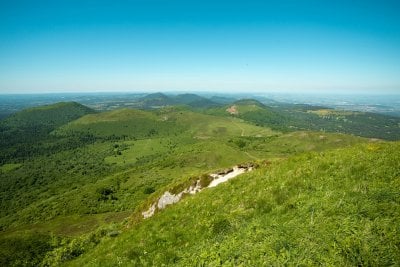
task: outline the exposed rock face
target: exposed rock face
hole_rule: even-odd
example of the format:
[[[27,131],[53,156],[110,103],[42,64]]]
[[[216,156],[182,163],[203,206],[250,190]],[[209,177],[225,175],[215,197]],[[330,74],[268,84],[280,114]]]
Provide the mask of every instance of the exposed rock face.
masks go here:
[[[200,180],[197,180],[195,185],[191,185],[189,188],[184,191],[184,193],[195,194],[198,192],[200,192],[202,190],[202,186],[201,185]]]
[[[215,174],[213,175],[214,179],[208,186],[209,187],[214,187],[235,177],[251,169],[241,168],[235,166],[232,170],[227,173],[222,175],[218,174]]]
[[[156,204],[154,203],[149,209],[149,210],[142,212],[142,214],[145,219],[150,217],[154,215],[156,208]]]
[[[252,171],[254,167],[253,164],[248,164],[244,165],[242,164],[229,169],[226,169],[213,174],[208,175],[212,178],[212,181],[208,184],[203,187],[200,179],[199,179],[189,187],[177,194],[173,194],[167,191],[159,198],[157,202],[153,203],[150,208],[146,211],[142,212],[143,218],[148,218],[154,215],[157,210],[162,210],[167,206],[176,203],[181,199],[184,194],[189,194],[193,195],[201,191],[206,188],[214,187],[235,177],[248,171]]]
[[[158,209],[163,209],[168,205],[170,205],[178,202],[182,196],[183,192],[180,192],[180,193],[176,195],[172,194],[168,191],[167,191],[159,198],[158,203],[157,205]]]
[[[236,106],[234,105],[230,107],[225,110],[232,115],[238,115],[239,113]]]

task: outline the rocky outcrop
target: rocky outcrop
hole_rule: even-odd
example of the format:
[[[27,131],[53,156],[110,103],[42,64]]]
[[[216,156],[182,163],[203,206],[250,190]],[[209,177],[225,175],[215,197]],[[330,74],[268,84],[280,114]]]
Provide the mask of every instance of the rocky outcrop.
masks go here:
[[[201,191],[206,188],[214,187],[235,177],[246,172],[250,171],[254,169],[254,164],[241,164],[228,169],[223,170],[218,172],[207,175],[204,175],[198,179],[191,185],[187,188],[180,192],[176,194],[167,191],[155,202],[151,205],[149,209],[141,213],[144,219],[148,218],[154,215],[157,210],[162,210],[167,206],[179,202],[182,197],[187,194],[193,195]]]

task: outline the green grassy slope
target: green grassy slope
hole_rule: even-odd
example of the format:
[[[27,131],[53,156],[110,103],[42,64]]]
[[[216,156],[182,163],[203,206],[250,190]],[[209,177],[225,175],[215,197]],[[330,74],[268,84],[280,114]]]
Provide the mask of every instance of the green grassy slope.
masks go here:
[[[400,261],[400,241],[399,237],[400,213],[400,143],[390,143],[368,144],[320,153],[309,153],[287,159],[246,174],[216,188],[208,189],[193,197],[189,197],[149,219],[139,222],[117,237],[105,237],[99,245],[68,265],[73,266],[113,266],[117,263],[122,266],[160,266],[164,265],[191,266],[240,266],[291,265],[384,266],[397,265]],[[53,260],[57,258],[57,254],[53,254]]]

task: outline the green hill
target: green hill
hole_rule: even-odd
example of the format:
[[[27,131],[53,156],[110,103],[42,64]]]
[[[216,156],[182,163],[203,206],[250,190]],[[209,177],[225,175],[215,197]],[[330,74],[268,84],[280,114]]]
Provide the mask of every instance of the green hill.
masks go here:
[[[1,121],[1,126],[5,128],[12,129],[22,129],[32,127],[42,127],[49,131],[64,124],[74,120],[82,116],[90,113],[94,113],[93,110],[85,106],[75,102],[61,102],[55,104],[30,108],[16,113]]]
[[[55,134],[62,136],[69,135],[93,135],[99,138],[114,139],[118,140],[122,139],[129,140],[153,137],[178,136],[183,134],[198,138],[222,137],[246,135],[246,136],[259,134],[262,136],[275,134],[274,132],[267,128],[256,126],[246,123],[239,119],[207,115],[191,111],[184,108],[165,108],[154,111],[145,111],[129,109],[123,109],[95,114],[91,114],[69,123],[56,130]]]
[[[164,136],[172,134],[179,130],[179,127],[172,121],[166,121],[151,112],[129,109],[119,109],[119,110],[87,115],[60,128],[54,133],[61,136],[70,135],[92,135],[99,138],[113,139],[117,140],[127,138],[134,139],[141,138],[145,138],[153,136]]]
[[[221,96],[214,96],[210,97],[210,100],[216,103],[225,105],[228,104],[232,103],[236,101],[236,98]]]
[[[208,114],[223,116],[231,116],[240,118],[246,121],[254,124],[273,128],[275,130],[284,131],[288,131],[288,126],[289,117],[282,114],[278,112],[256,100],[252,99],[242,99],[220,108],[211,108],[205,111]]]
[[[52,138],[49,136],[50,132],[64,124],[77,119],[81,116],[95,112],[91,109],[76,102],[62,102],[56,104],[30,108],[13,114],[0,122],[0,164],[12,160],[42,154],[41,142],[48,141]]]
[[[343,133],[372,138],[378,138],[388,140],[400,140],[400,118],[391,116],[378,114],[352,111],[344,111],[306,105],[298,105],[280,104],[273,107],[268,107],[256,100],[250,99],[240,100],[221,108],[210,108],[204,113],[221,116],[234,116],[257,125],[269,127],[275,130],[287,132],[302,130],[323,131],[337,133]]]
[[[207,99],[205,98],[195,94],[185,93],[187,94],[181,94],[174,96],[174,99],[178,102],[182,104],[189,104],[193,102],[201,101]]]
[[[162,93],[152,93],[138,99],[136,104],[140,107],[145,109],[158,108],[172,105],[177,104],[175,100],[172,98]]]
[[[153,93],[145,96],[135,101],[135,106],[139,108],[146,109],[155,109],[169,106],[178,105],[183,105],[188,106],[194,108],[207,108],[212,107],[219,106],[219,104],[209,99],[195,94],[191,94],[187,93],[186,94],[170,95],[166,95],[162,93]]]
[[[199,96],[195,94],[180,94],[175,96],[174,97],[174,101],[175,99],[176,103],[187,105],[194,108],[207,108],[212,107],[219,106],[219,104],[211,100],[204,97]]]
[[[104,237],[98,246],[90,250],[90,243],[81,241],[51,254],[51,260],[60,259],[80,245],[84,254],[68,266],[113,266],[117,261],[124,266],[144,265],[157,266],[167,265],[186,266],[288,265],[382,266],[396,265],[400,260],[399,231],[400,218],[399,173],[400,143],[389,143],[371,144],[321,153],[309,153],[265,166],[255,171],[238,177],[230,182],[213,189],[208,189],[193,197],[189,197],[149,219],[137,223],[116,237]]]

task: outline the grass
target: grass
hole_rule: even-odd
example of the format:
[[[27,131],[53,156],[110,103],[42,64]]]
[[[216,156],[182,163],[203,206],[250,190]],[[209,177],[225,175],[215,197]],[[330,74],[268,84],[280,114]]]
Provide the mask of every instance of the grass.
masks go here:
[[[400,143],[381,143],[383,144],[366,145],[320,153],[308,153],[279,162],[238,177],[230,182],[213,189],[208,189],[193,197],[185,198],[179,203],[134,226],[116,238],[106,238],[96,248],[74,261],[68,263],[69,266],[113,266],[117,261],[121,266],[148,265],[204,266],[281,265],[389,266],[400,263],[399,227],[400,223],[400,182],[399,171]]]
[[[125,165],[126,164],[131,165],[137,162],[142,158],[154,156],[154,155],[167,152],[169,149],[169,145],[170,143],[169,139],[163,138],[155,138],[151,139],[146,139],[134,141],[128,141],[117,144],[114,150],[115,154],[111,156],[105,158],[105,162],[111,164]]]
[[[142,111],[127,109],[87,115],[57,128],[49,135],[45,134],[32,150],[33,154],[20,160],[7,156],[7,163],[0,167],[1,198],[0,239],[0,254],[5,259],[13,259],[13,255],[27,256],[25,264],[14,257],[14,263],[29,265],[29,249],[33,254],[32,263],[42,261],[52,265],[85,255],[74,264],[112,265],[117,260],[126,265],[234,265],[309,264],[330,263],[326,259],[333,258],[332,265],[348,264],[343,253],[356,253],[350,249],[341,251],[322,246],[326,250],[317,250],[323,240],[339,245],[344,239],[333,241],[330,235],[324,236],[331,226],[334,230],[333,218],[345,221],[349,219],[348,231],[361,231],[361,235],[368,230],[355,228],[355,224],[368,224],[359,220],[360,214],[376,214],[373,201],[367,205],[363,196],[354,195],[353,189],[368,193],[375,189],[373,198],[386,211],[392,210],[392,217],[387,216],[384,231],[389,241],[395,244],[393,225],[397,207],[397,190],[389,191],[386,177],[393,177],[398,164],[395,159],[397,143],[387,144],[381,141],[334,133],[302,131],[283,133],[246,122],[242,119],[230,116],[221,117],[196,113],[184,107],[170,107],[152,111]],[[178,189],[207,173],[250,161],[266,162],[271,166],[243,176],[225,185],[185,199],[175,207],[168,208],[148,221],[134,220],[132,230],[124,231],[124,220],[131,214],[138,214],[166,190]],[[249,100],[237,105],[246,105],[248,112],[258,111],[263,107]],[[343,203],[344,217],[333,212],[332,203]],[[314,233],[306,221],[316,225],[324,221],[329,226],[318,225]],[[388,254],[397,257],[396,244]],[[330,149],[357,146],[331,152],[323,152]],[[64,141],[58,146],[51,146],[60,139]],[[295,232],[297,225],[307,230]],[[46,107],[39,112],[55,111]],[[388,246],[377,247],[377,253]],[[15,251],[28,249],[21,255]],[[373,234],[371,244],[378,237]],[[331,214],[320,213],[331,209]],[[108,252],[110,247],[115,247],[115,251]],[[365,180],[360,185],[355,181]],[[35,250],[35,245],[44,251]],[[391,188],[398,188],[396,182]],[[61,113],[70,114],[63,109]],[[377,227],[373,221],[371,227]],[[318,252],[322,258],[318,261]],[[16,244],[14,251],[11,244]]]
[[[9,164],[4,164],[1,166],[0,167],[0,171],[5,172],[7,172],[17,169],[23,165],[20,163],[7,163]]]
[[[111,212],[98,214],[86,215],[78,215],[60,216],[47,222],[25,225],[10,229],[0,234],[0,238],[21,235],[28,233],[42,233],[44,234],[51,233],[58,236],[69,237],[76,237],[90,232],[99,227],[114,223],[119,223],[126,219],[131,215],[131,211],[126,211],[122,212]]]

